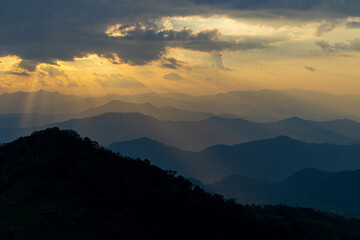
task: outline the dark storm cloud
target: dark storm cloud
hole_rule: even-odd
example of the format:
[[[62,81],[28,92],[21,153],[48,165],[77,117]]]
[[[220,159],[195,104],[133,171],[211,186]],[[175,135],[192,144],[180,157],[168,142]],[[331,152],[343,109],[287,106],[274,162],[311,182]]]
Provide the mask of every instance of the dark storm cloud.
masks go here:
[[[72,60],[76,57],[80,57],[89,53],[93,53],[107,57],[112,57],[115,52],[123,61],[135,64],[143,64],[159,57],[165,49],[164,44],[138,40],[134,41],[123,41],[119,39],[109,38],[104,32],[109,25],[121,22],[147,21],[168,14],[176,14],[176,4],[181,4],[182,0],[176,2],[173,11],[169,6],[172,1],[152,1],[148,0],[140,1],[118,0],[24,0],[1,0],[0,5],[0,56],[9,55],[16,55],[27,61],[22,67],[30,71],[35,70],[36,64],[40,62],[53,63],[55,59],[66,60]]]
[[[218,8],[225,9],[252,10],[272,10],[277,11],[281,16],[281,11],[287,10],[292,11],[313,11],[311,10],[326,12],[341,15],[358,15],[360,11],[360,2],[356,0],[292,0],[191,0],[194,2],[201,5],[206,5]]]
[[[144,64],[163,57],[167,47],[176,47],[207,52],[227,50],[236,51],[266,48],[270,43],[266,40],[246,39],[240,42],[221,39],[217,30],[212,30],[195,33],[189,29],[184,29],[179,31],[169,30],[159,31],[153,20],[166,16],[207,15],[215,13],[238,10],[250,10],[254,9],[279,11],[278,16],[282,16],[282,9],[289,10],[305,11],[315,9],[343,14],[360,13],[359,1],[351,0],[335,0],[329,1],[321,0],[297,0],[293,1],[283,0],[221,0],[144,0],[140,1],[126,0],[0,0],[0,56],[15,55],[24,59],[18,66],[29,72],[35,71],[37,63],[46,63],[55,64],[57,59],[70,61],[77,57],[81,57],[91,53],[113,60],[115,54],[124,62],[136,65]],[[124,37],[112,37],[105,34],[105,30],[111,25],[118,24],[122,23],[120,31],[135,25],[135,29],[128,31]],[[139,22],[147,27],[144,29],[135,24]],[[332,26],[325,26],[326,32]],[[169,67],[176,65],[170,63]]]
[[[220,32],[216,29],[209,30],[205,30],[198,33],[194,33],[191,29],[185,28],[179,31],[171,30],[160,30],[156,28],[149,28],[139,23],[137,23],[132,25],[128,24],[124,26],[123,25],[116,28],[112,31],[115,33],[117,32],[123,34],[119,38],[126,40],[134,40],[157,41],[203,41],[216,40],[220,36]]]
[[[148,29],[144,26],[140,24],[132,25],[122,26],[114,30],[114,33],[122,34],[118,38],[122,40],[133,41],[143,41],[161,44],[172,47],[176,47],[193,50],[195,51],[210,52],[226,50],[235,51],[245,50],[262,49],[268,47],[271,43],[279,41],[281,39],[254,38],[248,39],[241,39],[241,41],[231,40],[220,40],[221,35],[218,29],[206,30],[196,33],[190,29],[183,29],[179,31],[171,30],[160,30],[152,28]]]
[[[72,60],[76,57],[81,57],[91,53],[111,59],[116,55],[124,62],[136,65],[140,65],[158,59],[163,56],[167,46],[181,47],[201,51],[215,51],[238,48],[233,43],[220,41],[216,39],[219,34],[217,30],[205,31],[195,34],[189,29],[184,29],[180,31],[167,30],[158,32],[155,25],[150,21],[163,16],[172,15],[191,14],[191,4],[185,0],[173,1],[146,0],[142,1],[116,0],[79,0],[75,1],[69,0],[2,0],[0,4],[0,56],[15,55],[24,59],[18,66],[32,73],[38,63],[49,63],[54,64],[56,60]],[[127,32],[125,37],[109,37],[104,31],[112,24],[122,23],[119,32],[130,26],[132,22],[143,22],[147,27],[144,31],[139,24],[134,24],[135,29]]]
[[[0,4],[0,56],[13,55],[20,56],[23,60],[18,66],[32,73],[36,68],[37,63],[46,63],[55,64],[57,60],[71,61],[76,57],[82,57],[88,54],[95,54],[113,60],[115,53],[124,62],[136,65],[141,65],[162,57],[168,46],[208,52],[226,50],[242,50],[263,47],[262,44],[245,43],[237,44],[233,42],[217,40],[220,34],[216,29],[195,33],[189,29],[184,29],[179,31],[169,30],[160,31],[153,21],[161,16],[174,15],[191,14],[197,10],[190,11],[192,4],[184,0],[174,1],[147,0],[141,1],[117,0],[79,0],[75,1],[69,0],[2,0]],[[126,31],[123,37],[112,37],[105,33],[109,26],[113,25],[121,23],[116,31]],[[176,64],[169,62],[166,66],[176,68]]]

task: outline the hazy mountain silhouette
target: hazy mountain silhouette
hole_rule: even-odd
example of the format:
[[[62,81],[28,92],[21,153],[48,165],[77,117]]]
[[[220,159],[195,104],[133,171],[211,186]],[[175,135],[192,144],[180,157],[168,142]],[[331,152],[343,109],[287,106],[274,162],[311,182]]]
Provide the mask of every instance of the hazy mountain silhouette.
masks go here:
[[[67,102],[72,102],[77,101],[82,99],[82,97],[69,95],[65,95],[58,92],[49,92],[42,90],[36,92],[25,92],[5,93],[0,95],[0,113],[6,114],[11,113],[25,113],[42,112],[42,109],[46,109],[47,106],[54,105]]]
[[[282,205],[274,206],[244,206],[236,204],[232,201],[224,201],[223,197],[217,194],[211,195],[196,187],[182,177],[175,176],[173,171],[165,171],[144,161],[122,157],[103,148],[88,138],[81,138],[76,132],[69,130],[63,131],[53,128],[20,138],[13,142],[0,147],[0,238],[5,240],[16,239],[34,239],[38,240],[59,239],[79,240],[86,239],[176,239],[180,240],[184,239],[279,239],[358,239],[360,235],[360,221],[355,219],[350,220],[304,208],[293,208]]]
[[[348,132],[342,130],[341,121],[336,129],[339,133],[326,128],[328,126],[318,122],[315,128],[313,127],[306,129],[297,130],[297,126],[285,128],[279,123],[257,123],[248,121],[241,119],[229,119],[218,117],[213,117],[205,120],[197,121],[161,121],[151,117],[136,113],[108,113],[98,116],[81,119],[76,119],[50,125],[68,129],[74,129],[95,139],[104,145],[114,142],[146,137],[186,150],[197,151],[216,144],[233,144],[283,135],[305,141],[323,143],[348,144],[359,143],[360,133],[355,139],[356,127],[351,136],[341,135]],[[360,123],[356,123],[357,128],[360,129]]]
[[[322,92],[295,89],[275,90],[264,89],[266,90],[254,91],[236,91],[219,94],[199,97],[204,101],[209,100],[226,103],[247,103],[254,107],[258,111],[257,114],[261,114],[267,116],[272,116],[280,118],[287,118],[295,115],[303,118],[323,120],[338,118],[348,118],[359,119],[359,115],[360,111],[353,109],[359,107],[360,99],[360,95],[333,95],[328,93]]]
[[[185,110],[178,109],[171,107],[156,107],[149,103],[130,103],[117,100],[114,100],[110,102],[97,108],[87,110],[78,115],[78,117],[84,117],[95,116],[106,113],[111,112],[133,113],[135,112],[151,116],[157,119],[162,120],[172,120],[177,121],[181,120],[188,121],[195,121],[202,120],[206,119],[215,115],[216,114],[210,113],[200,112],[196,112]],[[236,117],[228,115],[227,117]]]
[[[250,204],[284,204],[294,206],[299,206],[310,207],[352,217],[360,217],[360,209],[359,205],[360,199],[360,191],[359,187],[360,181],[360,170],[352,171],[333,172],[331,173],[317,170],[313,168],[302,170],[279,182],[275,183],[264,182],[259,180],[249,179],[243,176],[233,175],[225,178],[217,182],[206,187],[212,191],[222,193],[226,197],[236,198],[238,202]]]
[[[59,122],[71,119],[73,117],[70,115],[64,115],[60,114],[56,115],[48,115],[36,113],[29,113],[17,114],[13,113],[15,114],[0,114],[0,127],[3,128],[21,128],[36,127],[45,125],[57,122]]]
[[[302,122],[298,124],[291,125],[286,122],[258,123],[240,119],[230,119],[218,117],[213,117],[199,121],[162,121],[155,118],[137,113],[107,113],[98,116],[81,119],[74,119],[63,122],[56,123],[36,128],[12,129],[0,129],[0,142],[8,142],[22,135],[31,133],[33,131],[56,126],[65,129],[74,129],[81,134],[89,136],[103,145],[107,145],[119,141],[123,141],[145,137],[150,138],[181,149],[196,151],[201,150],[213,145],[221,144],[225,144],[229,145],[261,139],[272,138],[280,135],[284,135],[307,142],[342,144],[350,144],[359,143],[360,133],[357,137],[357,132],[360,127],[360,123],[353,122],[349,127],[346,121],[335,121],[336,123],[331,125],[327,122],[310,122],[309,127],[305,128],[303,122],[307,124],[309,121],[301,120],[295,120]]]
[[[84,99],[74,102],[64,102],[53,105],[31,106],[24,112],[31,112],[29,113],[16,113],[0,114],[0,128],[21,128],[34,127],[68,120],[76,118],[82,118],[95,116],[110,112],[134,113],[136,112],[148,115],[156,118],[160,120],[188,120],[192,121],[203,120],[216,115],[212,113],[199,112],[195,112],[168,107],[164,107],[160,108],[148,103],[131,103],[114,100],[107,103],[96,108],[89,109],[88,108],[99,105],[108,100],[104,99],[91,101],[88,99]],[[224,115],[224,117],[234,118],[237,116],[231,115]],[[52,114],[45,114],[37,113],[35,111],[51,113]],[[21,112],[21,108],[17,110]],[[79,114],[78,111],[83,111]],[[85,112],[84,109],[88,109]]]
[[[103,97],[85,97],[69,95],[62,94],[58,92],[50,92],[43,90],[35,92],[23,92],[5,93],[0,95],[0,113],[5,114],[10,114],[14,113],[18,114],[27,113],[39,113],[48,115],[67,114],[77,114],[88,109],[98,107],[111,101],[119,97],[116,95],[107,95]]]
[[[229,198],[234,198],[237,202],[247,204],[255,204],[253,203],[261,204],[266,201],[265,195],[268,194],[273,183],[269,181],[252,178],[246,176],[240,175],[230,175],[214,183],[206,185],[205,186],[206,189],[211,192],[216,192],[220,193]]]
[[[292,89],[285,90],[236,91],[212,95],[199,96],[195,96],[179,93],[150,93],[134,95],[108,95],[101,97],[88,97],[68,96],[56,92],[52,93],[44,91],[40,91],[35,93],[27,93],[19,92],[0,95],[0,113],[29,113],[36,112],[44,114],[74,114],[88,110],[92,108],[97,108],[114,100],[119,100],[134,103],[149,103],[157,107],[169,107],[196,112],[210,113],[220,115],[240,116],[246,119],[256,121],[273,121],[296,116],[308,119],[317,120],[325,120],[341,118],[347,118],[360,121],[360,96],[356,95],[343,95],[339,96],[321,92]]]
[[[266,89],[257,91],[234,91],[212,95],[198,96],[192,96],[184,94],[173,93],[155,94],[156,93],[131,96],[119,96],[119,99],[126,101],[139,102],[148,102],[158,106],[168,106],[195,111],[213,112],[219,114],[226,113],[240,115],[249,120],[262,121],[268,121],[272,119],[279,119],[288,118],[292,116],[299,116],[303,118],[317,120],[326,120],[338,118],[348,118],[356,120],[360,120],[360,112],[359,108],[360,102],[360,95],[334,95],[327,93],[314,91],[294,89],[276,90],[270,90]]]
[[[223,145],[212,146],[200,152],[189,152],[166,146],[158,142],[147,139],[143,139],[114,143],[109,146],[110,149],[132,157],[148,158],[152,162],[165,169],[176,169],[185,176],[195,178],[205,182],[215,181],[231,174],[240,174],[254,178],[274,180],[281,180],[298,171],[304,168],[317,168],[322,170],[331,171],[353,170],[360,169],[360,145],[347,145],[315,144],[307,143],[281,136],[272,139],[260,140],[231,146]]]

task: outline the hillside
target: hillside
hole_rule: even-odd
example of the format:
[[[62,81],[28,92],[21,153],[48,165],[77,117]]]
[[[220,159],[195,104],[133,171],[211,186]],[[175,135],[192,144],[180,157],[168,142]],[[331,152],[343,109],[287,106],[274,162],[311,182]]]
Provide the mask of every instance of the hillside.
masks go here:
[[[358,239],[360,235],[360,222],[322,213],[309,209],[280,206],[253,207],[238,205],[231,201],[224,201],[220,195],[211,195],[196,187],[192,187],[190,182],[181,177],[176,177],[172,171],[165,171],[144,161],[125,158],[106,150],[87,138],[81,138],[75,131],[61,131],[55,127],[24,137],[0,147],[0,237],[7,240],[14,239],[65,239],[69,240],[94,239],[249,239],[325,239],[333,238],[340,239]]]

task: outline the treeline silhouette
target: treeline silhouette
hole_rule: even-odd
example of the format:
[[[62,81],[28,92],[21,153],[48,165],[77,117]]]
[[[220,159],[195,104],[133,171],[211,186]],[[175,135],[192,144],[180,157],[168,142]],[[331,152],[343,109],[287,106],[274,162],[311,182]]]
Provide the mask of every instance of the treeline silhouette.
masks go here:
[[[122,156],[104,148],[88,138],[81,138],[75,131],[53,128],[35,132],[31,135],[0,146],[0,239],[64,239],[69,240],[100,239],[256,239],[360,239],[360,220],[349,219],[305,208],[294,208],[281,205],[273,206],[249,206],[236,204],[233,200],[225,200],[220,194],[209,194],[181,176],[177,176],[175,171],[165,171],[153,165],[147,160],[133,159]]]

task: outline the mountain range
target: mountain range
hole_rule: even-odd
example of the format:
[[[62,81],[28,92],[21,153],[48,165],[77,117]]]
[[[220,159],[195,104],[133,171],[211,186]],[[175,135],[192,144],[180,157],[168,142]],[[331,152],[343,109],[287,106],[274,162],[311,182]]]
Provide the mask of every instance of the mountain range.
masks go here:
[[[223,145],[213,146],[199,152],[192,152],[180,150],[174,147],[167,146],[159,142],[144,138],[111,144],[108,148],[125,156],[145,158],[149,159],[152,163],[165,169],[175,169],[181,174],[187,177],[198,179],[205,183],[214,182],[229,175],[238,174],[253,178],[274,181],[279,181],[304,168],[317,168],[321,170],[328,171],[356,170],[360,168],[360,145],[341,145],[306,143],[283,136],[271,139],[261,140],[231,146]]]
[[[176,93],[149,93],[134,95],[108,95],[100,97],[84,97],[68,95],[64,95],[58,92],[47,92],[43,90],[36,92],[28,93],[24,92],[6,93],[0,95],[0,113],[6,114],[11,113],[24,113],[59,114],[77,114],[94,108],[98,108],[114,100],[118,100],[131,103],[148,103],[161,108],[168,107],[195,112],[210,113],[214,115],[226,115],[239,117],[253,121],[276,121],[294,116],[298,116],[306,119],[323,121],[333,119],[346,118],[354,120],[360,120],[360,111],[358,111],[360,103],[360,96],[354,95],[334,95],[321,92],[292,89],[286,89],[284,90],[236,91],[211,95],[198,96]],[[175,119],[178,120],[189,120],[187,119]]]
[[[84,118],[91,117],[111,112],[124,113],[139,113],[151,116],[160,120],[187,121],[197,121],[206,119],[215,116],[222,116],[211,113],[199,112],[195,112],[168,107],[155,107],[154,105],[147,103],[130,103],[117,100],[112,100],[106,104],[77,113],[57,114],[55,110],[53,114],[29,113],[8,113],[0,114],[0,124],[1,128],[28,128],[41,126],[64,121],[76,118]],[[223,115],[223,117],[234,118],[237,116],[227,115]],[[70,105],[74,103],[72,103],[66,103]],[[48,108],[54,107],[52,106]]]
[[[133,103],[116,100],[110,102],[97,108],[90,109],[74,116],[80,118],[95,116],[110,112],[125,113],[139,113],[151,116],[157,119],[167,121],[167,120],[178,121],[197,121],[206,119],[215,116],[221,116],[229,118],[235,118],[239,116],[227,114],[219,115],[213,113],[201,112],[197,112],[179,109],[172,107],[156,107],[149,103]]]
[[[283,180],[275,183],[267,181],[255,179],[239,175],[234,175],[228,176],[221,180],[205,187],[210,191],[220,193],[229,198],[235,198],[239,203],[254,204],[283,204],[293,206],[309,207],[342,215],[349,217],[360,217],[360,209],[359,205],[360,199],[360,193],[359,189],[360,179],[360,170],[352,171],[331,172],[320,171],[313,168],[308,168],[295,173]]]
[[[209,194],[182,177],[175,175],[174,171],[164,171],[148,162],[124,157],[105,149],[87,137],[83,138],[71,130],[62,131],[57,128],[51,128],[18,139],[0,147],[0,238],[5,240],[24,239],[48,240],[53,239],[81,240],[86,239],[107,239],[111,240],[122,239],[175,239],[180,240],[199,239],[212,239],[216,240],[245,239],[249,240],[266,239],[272,240],[305,239],[338,239],[343,240],[360,239],[360,221],[356,219],[348,219],[307,208],[295,208],[282,205],[262,206],[249,206],[236,204],[233,200],[225,200],[220,194]]]
[[[155,118],[137,113],[107,113],[93,117],[79,119],[75,119],[34,128],[4,128],[0,129],[0,142],[9,142],[20,136],[28,134],[36,130],[40,130],[49,127],[59,127],[63,129],[73,129],[84,135],[88,136],[105,146],[114,142],[130,140],[145,137],[153,139],[178,148],[190,151],[199,151],[213,145],[222,144],[230,145],[235,144],[262,139],[271,138],[283,135],[307,142],[318,143],[347,144],[355,144],[360,142],[360,123],[348,120],[338,120],[322,122],[317,122],[305,120],[296,117],[276,122],[261,123],[253,122],[241,119],[231,119],[219,117],[212,117],[208,119],[197,121],[162,121]]]

